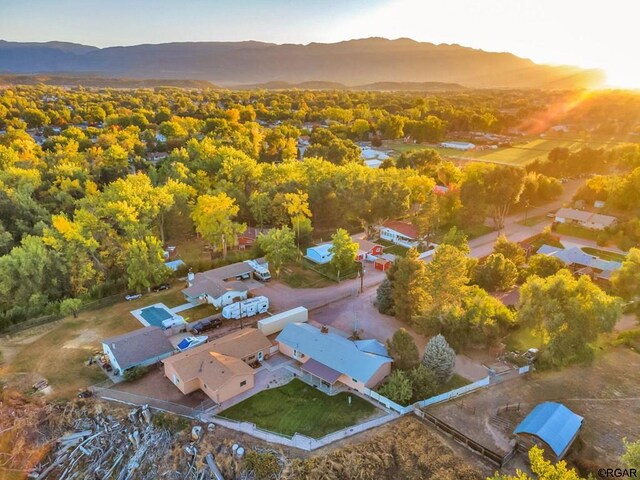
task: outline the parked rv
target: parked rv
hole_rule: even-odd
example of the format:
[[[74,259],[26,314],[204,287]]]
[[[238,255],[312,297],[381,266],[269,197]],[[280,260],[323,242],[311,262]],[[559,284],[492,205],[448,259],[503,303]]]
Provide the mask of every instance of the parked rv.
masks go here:
[[[262,263],[257,262],[259,261],[253,260],[247,260],[245,261],[253,270],[253,274],[254,278],[260,281],[266,282],[270,280],[271,278],[270,272],[268,268],[268,264]]]
[[[269,307],[269,302],[268,297],[260,296],[253,298],[238,302],[225,306],[222,310],[222,317],[226,319],[237,319],[249,317],[262,313],[266,313]]]

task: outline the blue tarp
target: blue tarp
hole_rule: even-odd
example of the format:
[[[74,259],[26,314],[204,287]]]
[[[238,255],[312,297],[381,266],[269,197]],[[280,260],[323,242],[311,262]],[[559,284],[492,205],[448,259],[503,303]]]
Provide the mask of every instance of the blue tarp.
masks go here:
[[[537,405],[517,427],[514,431],[515,434],[524,433],[536,436],[545,442],[554,452],[558,457],[562,457],[572,442],[582,425],[583,417],[576,414],[563,405],[555,402],[545,402]]]
[[[180,350],[183,350],[187,348],[189,346],[191,342],[186,338],[182,340],[177,344],[177,348]]]
[[[165,266],[170,269],[174,271],[177,271],[180,266],[185,265],[183,261],[179,259],[173,261],[165,262]]]

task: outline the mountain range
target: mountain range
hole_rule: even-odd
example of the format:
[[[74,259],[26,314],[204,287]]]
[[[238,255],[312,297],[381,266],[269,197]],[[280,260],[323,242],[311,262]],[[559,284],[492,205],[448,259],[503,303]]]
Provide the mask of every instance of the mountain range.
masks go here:
[[[339,84],[345,88],[393,89],[407,85],[415,90],[429,90],[439,84],[459,84],[451,88],[591,88],[604,84],[604,74],[598,70],[586,70],[575,67],[542,65],[509,53],[495,53],[456,45],[424,43],[408,39],[369,38],[328,44],[312,43],[307,45],[266,43],[254,41],[236,42],[186,42],[101,48],[65,42],[25,43],[0,41],[0,73],[21,74],[78,74],[104,77],[177,80],[181,79],[200,80],[227,87],[262,85],[266,88],[285,88],[289,85],[328,85]]]

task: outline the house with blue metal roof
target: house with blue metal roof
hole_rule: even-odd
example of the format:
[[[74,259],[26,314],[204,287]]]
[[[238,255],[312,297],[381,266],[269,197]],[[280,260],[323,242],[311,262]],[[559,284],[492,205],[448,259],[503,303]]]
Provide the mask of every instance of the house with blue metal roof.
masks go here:
[[[550,448],[558,460],[563,458],[577,436],[584,418],[576,414],[560,403],[552,402],[544,402],[536,406],[514,430],[514,434],[522,436],[526,440],[533,439],[535,443],[546,451]],[[544,443],[541,446],[535,439],[539,440]]]
[[[375,340],[365,340],[353,341],[325,328],[320,329],[305,323],[293,323],[286,326],[276,339],[280,352],[298,361],[303,380],[325,391],[332,392],[341,383],[362,392],[366,388],[373,388],[379,384],[390,374],[392,361],[383,345]]]

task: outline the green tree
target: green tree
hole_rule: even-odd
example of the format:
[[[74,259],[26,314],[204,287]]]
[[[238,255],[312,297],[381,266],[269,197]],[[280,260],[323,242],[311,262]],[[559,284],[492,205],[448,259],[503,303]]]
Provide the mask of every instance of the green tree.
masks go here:
[[[170,272],[164,264],[163,251],[160,241],[156,237],[148,236],[143,239],[139,240],[134,239],[130,242],[127,254],[127,267],[128,287],[133,290],[139,292],[143,289],[150,289],[151,286],[166,280]]]
[[[470,249],[467,241],[468,237],[463,230],[459,229],[455,226],[452,226],[443,237],[440,243],[442,245],[450,245],[455,247],[466,255],[470,254]]]
[[[453,374],[456,358],[456,352],[451,348],[443,335],[439,334],[430,339],[426,346],[422,361],[423,365],[434,372],[436,378],[440,384],[444,384],[450,379]]]
[[[593,354],[589,344],[597,339],[598,334],[611,331],[616,322],[621,317],[621,303],[619,298],[608,295],[592,282],[588,276],[584,275],[577,279],[567,270],[561,270],[554,275],[546,278],[530,277],[520,289],[520,303],[518,313],[518,321],[523,325],[533,328],[542,349],[542,359],[552,365],[561,365],[588,358]]]
[[[380,387],[379,392],[380,394],[401,405],[406,405],[411,400],[413,393],[411,381],[406,373],[401,370],[395,370],[389,377],[387,381]]]
[[[358,250],[358,244],[352,240],[347,231],[343,229],[338,229],[334,235],[332,235],[332,245],[329,249],[329,253],[332,255],[330,263],[337,275],[338,281],[340,281],[340,275],[354,266]]]
[[[394,276],[392,282],[392,298],[396,317],[403,322],[410,322],[425,309],[430,299],[425,288],[426,278],[426,267],[424,262],[418,258],[418,251],[412,248],[407,253],[405,257],[396,259],[396,266]]]
[[[501,253],[495,253],[488,256],[483,263],[479,265],[476,269],[474,277],[475,282],[481,287],[490,292],[501,291],[505,291],[509,290],[515,286],[518,276],[518,271],[515,264]]]
[[[261,233],[258,238],[258,245],[265,253],[265,258],[273,268],[277,276],[279,276],[282,265],[296,257],[297,249],[295,243],[295,236],[293,232],[287,225],[279,229],[271,229],[266,234]]]
[[[389,278],[385,278],[380,284],[377,289],[376,294],[376,304],[379,312],[384,314],[393,315],[394,308],[393,297],[393,289],[391,280]]]
[[[505,235],[500,235],[496,241],[493,251],[494,254],[502,254],[505,258],[509,260],[519,269],[523,268],[526,262],[526,251],[518,243],[509,241]]]
[[[568,468],[565,461],[560,461],[554,464],[544,459],[544,451],[540,448],[534,445],[529,451],[529,458],[532,472],[537,476],[533,477],[517,469],[515,476],[498,473],[491,477],[486,480],[583,480],[575,470]]]
[[[530,257],[528,262],[527,273],[529,275],[535,275],[544,278],[554,275],[559,271],[566,267],[563,261],[555,257],[541,254],[537,254]]]
[[[640,248],[631,248],[622,264],[622,267],[614,272],[611,279],[614,288],[617,294],[623,298],[629,300],[636,300],[640,295]]]
[[[194,222],[196,230],[205,240],[211,244],[214,248],[222,250],[223,258],[226,258],[228,247],[236,244],[238,235],[246,230],[246,224],[235,223],[233,220],[240,211],[234,200],[224,193],[220,193],[216,195],[203,195],[198,198],[195,205],[192,210],[191,217]]]
[[[67,316],[73,314],[74,318],[77,318],[77,315],[82,304],[82,300],[77,298],[67,298],[62,301],[59,308],[60,312],[63,316]]]
[[[412,336],[403,328],[401,328],[394,333],[390,343],[390,349],[395,359],[395,365],[402,370],[409,370],[419,363],[419,354],[418,349]]]
[[[412,401],[416,402],[422,400],[432,397],[436,394],[438,387],[438,381],[434,371],[426,367],[422,364],[420,364],[408,372],[408,375],[412,385],[413,394]]]

